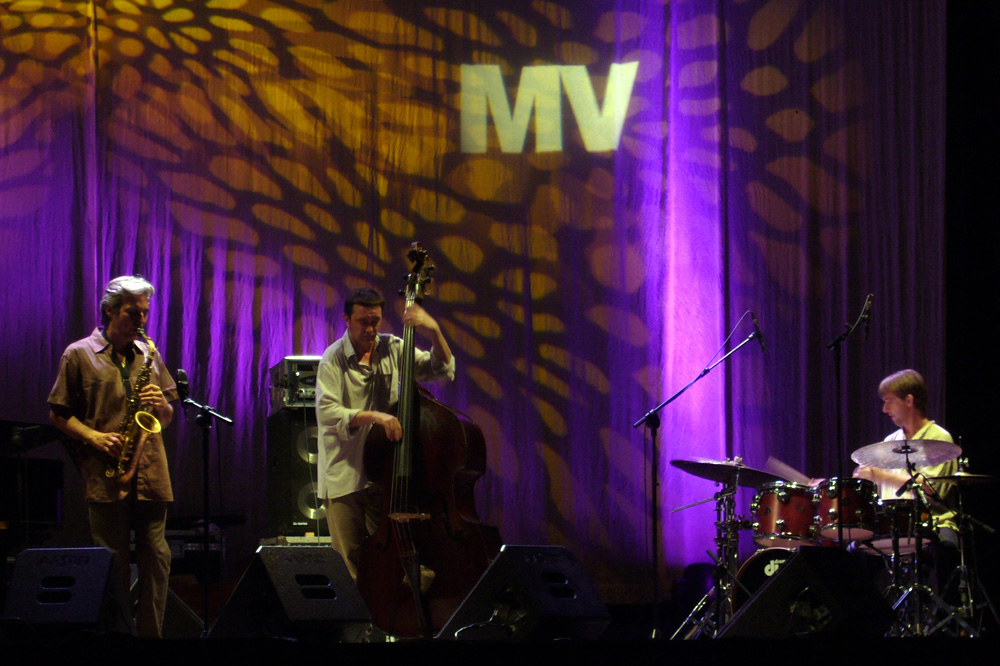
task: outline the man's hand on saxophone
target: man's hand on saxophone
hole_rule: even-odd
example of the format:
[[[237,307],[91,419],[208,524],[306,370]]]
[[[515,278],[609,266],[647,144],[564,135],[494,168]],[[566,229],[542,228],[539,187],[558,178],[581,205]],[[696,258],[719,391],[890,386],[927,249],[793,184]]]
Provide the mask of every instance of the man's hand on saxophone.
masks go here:
[[[120,436],[116,433],[102,433],[95,430],[92,435],[83,441],[89,445],[112,458],[116,458],[121,452],[121,441]]]
[[[138,394],[144,410],[151,412],[159,420],[162,427],[167,427],[172,420],[173,412],[173,407],[166,399],[159,386],[152,384],[147,384]]]
[[[101,432],[86,425],[63,408],[53,406],[50,410],[50,418],[57,427],[72,438],[78,440],[100,452],[112,458],[116,458],[120,454],[122,443],[119,434],[115,432]]]

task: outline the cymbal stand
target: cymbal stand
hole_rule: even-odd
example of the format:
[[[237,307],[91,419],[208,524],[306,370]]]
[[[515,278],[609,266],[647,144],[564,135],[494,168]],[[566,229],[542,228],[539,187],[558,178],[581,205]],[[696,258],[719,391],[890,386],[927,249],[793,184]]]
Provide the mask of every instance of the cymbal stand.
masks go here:
[[[967,630],[966,636],[977,637],[980,633],[968,626],[966,620],[982,627],[982,621],[976,622],[977,610],[989,609],[996,623],[1000,626],[1000,618],[978,576],[974,546],[973,529],[979,527],[991,533],[996,532],[993,528],[979,521],[964,511],[962,488],[960,484],[957,489],[958,495],[958,509],[954,511],[958,522],[958,537],[959,565],[951,574],[942,591],[957,577],[960,604],[958,607],[951,607],[946,617],[930,631],[932,632],[953,621]],[[976,594],[982,596],[982,601],[977,603]],[[967,559],[967,553],[972,557]]]
[[[714,638],[717,632],[733,615],[731,601],[734,585],[740,585],[735,573],[738,566],[738,546],[739,530],[746,522],[736,514],[735,496],[738,485],[738,473],[725,483],[723,490],[716,494],[716,541],[717,554],[706,551],[716,564],[713,574],[714,587],[702,597],[671,637],[672,639]]]

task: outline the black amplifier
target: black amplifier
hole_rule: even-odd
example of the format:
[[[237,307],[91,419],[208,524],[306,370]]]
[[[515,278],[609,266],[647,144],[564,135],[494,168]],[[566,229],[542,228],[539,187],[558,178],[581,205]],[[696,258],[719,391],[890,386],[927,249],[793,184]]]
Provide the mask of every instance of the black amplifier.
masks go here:
[[[201,528],[185,530],[165,530],[165,537],[171,552],[171,575],[180,574],[193,574],[199,582],[204,583],[205,571],[205,546]],[[208,556],[208,582],[218,582],[222,577],[222,564],[225,554],[224,536],[213,524],[209,531]]]
[[[271,393],[271,414],[287,408],[314,408],[316,396],[316,379],[318,366],[321,356],[288,356],[269,370]]]

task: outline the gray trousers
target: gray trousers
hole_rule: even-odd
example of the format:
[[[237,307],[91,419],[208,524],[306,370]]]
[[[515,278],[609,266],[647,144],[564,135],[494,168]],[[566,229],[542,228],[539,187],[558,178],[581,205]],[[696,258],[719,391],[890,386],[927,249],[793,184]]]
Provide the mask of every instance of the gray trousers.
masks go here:
[[[331,537],[331,545],[342,557],[352,578],[357,579],[358,564],[361,544],[365,537],[375,532],[378,526],[381,509],[380,492],[374,485],[362,490],[339,498],[325,500],[325,508],[326,518]]]
[[[167,602],[171,554],[165,538],[167,503],[127,500],[105,503],[94,502],[87,504],[92,536],[95,545],[105,547],[112,551],[113,557],[111,586],[115,597],[117,617],[131,630],[141,637],[159,638],[162,634],[163,619]],[[138,599],[134,621],[132,611],[132,597],[130,592],[131,572],[130,531],[135,531],[135,555],[138,571]]]

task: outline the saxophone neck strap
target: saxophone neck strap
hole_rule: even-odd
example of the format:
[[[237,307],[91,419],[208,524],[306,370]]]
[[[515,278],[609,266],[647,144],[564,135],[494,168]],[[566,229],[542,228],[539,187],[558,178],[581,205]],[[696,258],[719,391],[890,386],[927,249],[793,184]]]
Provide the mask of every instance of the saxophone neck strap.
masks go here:
[[[129,344],[123,356],[117,353],[109,341],[110,357],[114,365],[121,376],[126,396],[130,398],[132,393],[132,387],[130,375],[130,368],[136,356],[135,345]],[[107,338],[105,333],[105,340]]]

